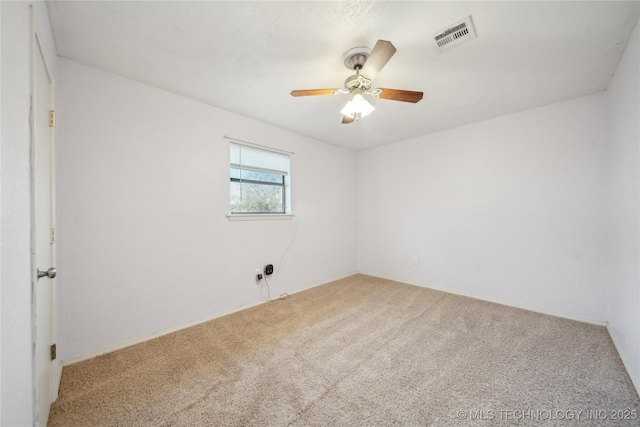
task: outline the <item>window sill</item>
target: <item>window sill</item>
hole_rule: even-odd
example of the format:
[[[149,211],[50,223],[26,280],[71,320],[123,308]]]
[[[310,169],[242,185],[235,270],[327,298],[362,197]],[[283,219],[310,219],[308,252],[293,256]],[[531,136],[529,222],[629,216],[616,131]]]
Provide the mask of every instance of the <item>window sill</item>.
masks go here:
[[[294,215],[292,214],[226,214],[228,221],[243,221],[266,220],[289,220],[293,219]]]

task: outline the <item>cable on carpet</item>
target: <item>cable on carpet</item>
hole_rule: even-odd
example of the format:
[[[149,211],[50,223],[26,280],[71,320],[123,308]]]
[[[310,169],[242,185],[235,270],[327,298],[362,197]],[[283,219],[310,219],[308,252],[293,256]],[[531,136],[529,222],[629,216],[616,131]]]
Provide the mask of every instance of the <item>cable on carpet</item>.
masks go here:
[[[272,299],[270,293],[270,285],[265,274],[263,279],[256,280],[260,286],[260,293],[263,299],[267,301],[277,301],[287,299],[291,296],[286,292],[280,295],[278,298]],[[295,220],[291,220],[291,224],[295,225],[294,232],[291,241],[283,253],[280,259],[276,273],[273,280],[276,280],[279,274],[285,256],[295,241],[297,234],[298,228]],[[263,291],[266,284],[267,295],[266,298]]]

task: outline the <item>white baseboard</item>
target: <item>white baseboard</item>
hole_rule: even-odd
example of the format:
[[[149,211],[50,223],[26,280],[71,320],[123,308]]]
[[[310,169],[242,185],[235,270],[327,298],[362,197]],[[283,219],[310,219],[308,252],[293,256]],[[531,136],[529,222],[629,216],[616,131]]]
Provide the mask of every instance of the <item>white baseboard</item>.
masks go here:
[[[366,273],[361,271],[360,274],[371,276],[394,281],[411,285],[449,293],[455,295],[467,297],[493,303],[521,309],[538,313],[566,319],[573,320],[600,326],[606,326],[607,322],[603,320],[598,320],[556,312],[539,308],[510,302],[467,293],[459,292],[435,286],[409,282],[389,277],[380,276],[375,274]]]
[[[211,316],[187,323],[177,327],[164,330],[133,340],[121,343],[117,345],[105,348],[89,354],[74,357],[61,361],[62,367],[67,366],[112,352],[166,335],[191,327],[237,312],[253,307],[261,305],[271,301],[260,301],[245,305],[226,311],[217,313]],[[328,283],[358,274],[357,271],[339,277],[310,285],[304,288],[298,289],[287,293],[291,295],[322,285]],[[60,369],[60,376],[63,370]]]
[[[59,392],[62,376],[63,365],[62,361],[57,361],[54,373],[54,389],[53,396],[54,402],[58,397]]]
[[[620,341],[617,335],[613,331],[608,323],[607,329],[617,351],[637,392],[640,397],[640,378],[637,371],[636,371],[632,362],[628,355],[619,344]]]

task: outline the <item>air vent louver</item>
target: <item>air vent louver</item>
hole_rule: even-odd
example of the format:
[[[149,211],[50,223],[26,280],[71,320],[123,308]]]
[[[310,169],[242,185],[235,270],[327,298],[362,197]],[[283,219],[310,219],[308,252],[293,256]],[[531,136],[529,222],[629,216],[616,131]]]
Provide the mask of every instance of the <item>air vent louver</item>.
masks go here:
[[[474,39],[477,37],[471,16],[466,18],[449,26],[445,29],[440,31],[431,38],[438,53],[451,49]]]

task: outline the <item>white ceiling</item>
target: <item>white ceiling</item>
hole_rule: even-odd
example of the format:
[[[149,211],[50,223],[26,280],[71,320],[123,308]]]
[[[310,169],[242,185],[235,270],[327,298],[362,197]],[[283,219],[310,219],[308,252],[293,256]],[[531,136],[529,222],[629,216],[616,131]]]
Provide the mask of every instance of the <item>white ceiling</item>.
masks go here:
[[[330,143],[357,150],[390,143],[604,90],[607,86],[640,12],[640,2],[607,1],[555,2],[397,2],[393,1],[291,2],[231,2],[49,1],[49,12],[59,55]],[[351,73],[343,64],[342,55],[353,46],[373,46],[378,39],[390,40],[398,50],[371,86],[424,91],[424,99],[417,104],[371,99],[375,112],[358,122],[343,126],[339,111],[348,99],[347,95],[294,98],[288,94],[294,89],[339,88]],[[468,15],[472,15],[479,38],[440,55],[432,48],[431,35]]]

